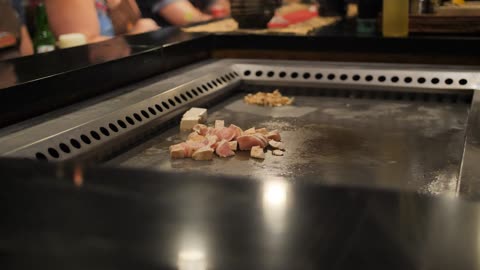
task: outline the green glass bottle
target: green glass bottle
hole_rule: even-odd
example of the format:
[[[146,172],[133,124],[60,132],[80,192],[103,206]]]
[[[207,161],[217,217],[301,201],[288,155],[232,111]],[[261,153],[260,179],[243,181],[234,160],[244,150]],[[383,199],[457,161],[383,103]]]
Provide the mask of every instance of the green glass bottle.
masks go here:
[[[36,32],[33,40],[36,53],[42,53],[49,52],[55,50],[55,38],[49,26],[48,19],[45,6],[42,2],[37,6],[36,13]]]

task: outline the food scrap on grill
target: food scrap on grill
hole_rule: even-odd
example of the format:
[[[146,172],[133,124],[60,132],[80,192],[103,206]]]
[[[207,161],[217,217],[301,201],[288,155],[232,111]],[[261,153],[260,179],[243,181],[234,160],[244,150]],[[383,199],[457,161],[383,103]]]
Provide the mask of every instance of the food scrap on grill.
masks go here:
[[[248,104],[253,104],[257,105],[275,107],[287,105],[291,105],[293,103],[294,99],[295,98],[290,98],[282,95],[278,89],[271,93],[263,92],[258,92],[254,94],[248,94],[248,95],[244,97],[244,101]]]
[[[203,124],[196,124],[190,129],[191,133],[187,137],[187,141],[170,146],[170,155],[172,159],[176,159],[191,158],[195,160],[212,160],[215,153],[219,158],[224,158],[234,156],[236,151],[250,151],[250,156],[259,159],[265,159],[265,151],[268,146],[273,150],[272,155],[279,156],[283,156],[283,151],[286,149],[281,141],[280,133],[276,130],[269,131],[265,128],[257,128],[253,127],[244,131],[239,127],[232,124],[226,127],[224,120],[217,120],[212,128]]]

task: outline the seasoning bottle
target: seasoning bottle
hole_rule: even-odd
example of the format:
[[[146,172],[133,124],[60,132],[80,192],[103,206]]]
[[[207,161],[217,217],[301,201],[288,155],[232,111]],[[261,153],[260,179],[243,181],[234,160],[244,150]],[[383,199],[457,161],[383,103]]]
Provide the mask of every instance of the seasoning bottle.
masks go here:
[[[384,37],[404,37],[408,36],[409,18],[409,0],[383,0],[383,12],[382,31]]]
[[[49,26],[48,19],[45,6],[43,3],[39,3],[36,10],[36,32],[33,40],[35,51],[37,54],[48,52],[55,50],[55,38]]]

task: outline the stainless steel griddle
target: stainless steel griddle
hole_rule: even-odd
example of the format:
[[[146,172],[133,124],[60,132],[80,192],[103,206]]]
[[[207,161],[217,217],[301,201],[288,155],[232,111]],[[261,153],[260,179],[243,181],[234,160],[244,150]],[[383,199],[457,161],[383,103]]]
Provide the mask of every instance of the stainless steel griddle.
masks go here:
[[[411,190],[432,194],[457,194],[461,189],[464,155],[469,156],[470,137],[465,138],[471,128],[472,116],[470,111],[480,79],[479,72],[453,67],[285,61],[231,60],[217,60],[197,64],[131,86],[113,93],[0,131],[0,153],[5,156],[57,161],[102,162],[109,165],[176,171],[196,171],[208,174],[238,175],[261,179],[282,177],[296,181],[312,181],[328,184]],[[239,152],[235,157],[205,162],[189,160],[169,160],[168,146],[185,139],[186,134],[181,134],[178,127],[179,117],[192,106],[202,106],[209,108],[209,122],[220,118],[245,128],[254,126],[280,130],[286,144],[287,150],[284,157],[276,157],[268,153],[265,161],[252,160],[246,152]],[[243,104],[242,99],[246,92],[269,91],[279,88],[283,94],[295,96],[295,107],[266,108]],[[473,162],[465,169],[472,172]],[[471,172],[472,177],[480,176]]]

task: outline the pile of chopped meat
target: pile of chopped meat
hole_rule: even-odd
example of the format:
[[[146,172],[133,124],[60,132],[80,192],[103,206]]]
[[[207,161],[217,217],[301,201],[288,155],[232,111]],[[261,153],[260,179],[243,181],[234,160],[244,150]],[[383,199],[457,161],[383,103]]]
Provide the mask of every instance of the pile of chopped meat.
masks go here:
[[[290,98],[282,95],[278,89],[270,93],[262,92],[258,92],[254,94],[248,94],[248,95],[244,97],[244,101],[248,104],[253,104],[265,106],[275,107],[287,105],[291,105],[293,103],[294,99],[295,98]]]
[[[265,159],[265,148],[270,147],[273,149],[272,154],[278,156],[283,156],[285,148],[281,140],[280,133],[276,130],[269,131],[265,128],[258,128],[260,129],[251,128],[244,131],[239,127],[232,124],[226,128],[223,120],[217,120],[214,127],[209,127],[203,124],[197,124],[192,128],[192,132],[188,135],[187,141],[170,146],[170,155],[172,159],[191,158],[195,160],[213,160],[214,153],[218,156],[222,158],[234,156],[236,151],[249,151],[252,158]]]

